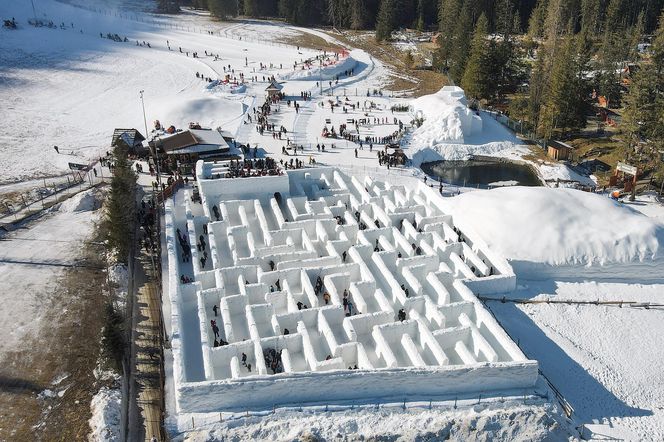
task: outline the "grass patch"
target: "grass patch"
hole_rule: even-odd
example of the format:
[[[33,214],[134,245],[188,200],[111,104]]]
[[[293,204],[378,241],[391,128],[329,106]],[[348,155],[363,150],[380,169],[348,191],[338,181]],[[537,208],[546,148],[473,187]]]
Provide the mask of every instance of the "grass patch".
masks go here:
[[[317,35],[308,33],[298,32],[298,34],[279,38],[277,42],[293,46],[298,46],[301,48],[305,48],[317,50],[324,50],[333,52],[344,49],[344,47],[330,42]]]

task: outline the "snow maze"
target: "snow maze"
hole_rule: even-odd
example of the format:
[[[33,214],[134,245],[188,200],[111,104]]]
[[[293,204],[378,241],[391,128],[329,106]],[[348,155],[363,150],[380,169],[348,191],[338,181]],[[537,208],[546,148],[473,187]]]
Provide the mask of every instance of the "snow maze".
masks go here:
[[[483,392],[521,390],[533,386],[537,377],[537,362],[528,360],[474,296],[514,290],[516,279],[508,262],[490,251],[477,235],[458,224],[440,209],[441,195],[417,180],[405,178],[403,185],[395,186],[365,178],[363,182],[332,168],[303,169],[276,176],[249,178],[222,178],[226,165],[198,162],[197,173],[200,201],[192,201],[190,190],[181,191],[165,205],[176,398],[179,412],[207,412],[266,407],[282,404],[327,403],[385,398],[426,398]],[[215,320],[222,345],[216,347],[211,320]],[[191,250],[191,260],[183,261],[184,248]],[[188,239],[183,248],[176,229]]]

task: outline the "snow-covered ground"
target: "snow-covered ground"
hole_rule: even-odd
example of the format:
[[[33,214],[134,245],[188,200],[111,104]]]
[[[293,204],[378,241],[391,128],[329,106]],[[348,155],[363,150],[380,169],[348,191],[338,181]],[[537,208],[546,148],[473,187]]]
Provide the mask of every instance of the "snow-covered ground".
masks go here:
[[[51,294],[58,285],[58,281],[66,268],[77,265],[85,241],[88,240],[94,225],[100,218],[100,195],[98,190],[94,189],[78,194],[50,211],[41,218],[28,224],[23,228],[2,236],[0,251],[0,297],[3,307],[0,311],[0,332],[4,338],[0,342],[0,362],[5,354],[24,349],[28,342],[27,338],[36,338],[53,318],[50,308]]]
[[[646,195],[629,204],[612,201],[605,195],[596,195],[576,190],[516,187],[505,189],[465,193],[459,197],[445,200],[454,215],[467,221],[480,232],[490,245],[509,259],[518,277],[517,291],[503,295],[509,299],[544,301],[572,301],[570,305],[548,303],[516,304],[491,301],[488,305],[513,339],[517,340],[527,356],[540,362],[542,371],[562,393],[575,409],[574,419],[578,425],[588,424],[584,434],[600,439],[610,437],[628,440],[661,440],[664,436],[664,423],[661,361],[663,357],[662,308],[630,308],[627,303],[642,303],[662,304],[664,269],[662,250],[664,243],[664,207],[651,195]],[[577,305],[573,301],[623,301],[625,306]]]
[[[265,85],[263,76],[292,77],[292,63],[317,55],[317,51],[281,45],[279,40],[305,31],[331,41],[325,32],[257,21],[215,22],[204,14],[190,12],[177,17],[146,15],[146,2],[135,0],[42,0],[36,3],[39,17],[65,23],[65,29],[33,28],[26,24],[32,13],[30,2],[0,2],[0,18],[17,17],[19,31],[0,30],[0,117],[6,129],[0,137],[1,184],[65,173],[69,162],[88,162],[107,150],[114,127],[134,127],[144,132],[139,91],[144,90],[148,127],[154,119],[183,128],[192,120],[211,127],[221,126],[265,155],[291,160],[280,151],[287,141],[256,133],[252,124],[243,124],[247,114],[262,103]],[[539,360],[543,371],[575,408],[575,424],[600,423],[592,428],[598,438],[603,434],[635,440],[661,440],[664,436],[661,366],[662,331],[661,310],[551,304],[516,305],[488,302],[492,310],[529,357]],[[662,283],[642,284],[641,255],[661,254],[661,228],[610,203],[568,197],[566,204],[548,207],[521,194],[511,202],[496,191],[481,191],[451,201],[461,213],[474,214],[479,234],[490,244],[514,260],[525,258],[551,263],[578,262],[615,258],[616,266],[598,269],[592,276],[570,278],[570,266],[556,267],[533,282],[517,271],[520,289],[508,296],[661,302]],[[546,439],[550,420],[535,407],[513,407],[502,412],[430,411],[407,418],[400,412],[344,412],[343,417],[318,414],[305,418],[295,412],[280,419],[269,418],[223,423],[192,435],[193,440],[242,439],[249,433],[260,439],[293,439],[307,430],[326,438],[350,432],[367,437],[378,436],[376,428],[404,441],[417,437],[409,428],[449,428],[453,439]],[[354,118],[388,118],[387,123],[360,126],[360,136],[387,136],[395,130],[394,117],[408,125],[413,114],[390,112],[391,104],[409,104],[406,100],[366,94],[383,86],[389,68],[362,51],[354,51],[355,72],[332,87],[325,81],[322,97],[314,79],[285,82],[286,95],[298,98],[301,91],[312,92],[313,100],[301,103],[300,113],[282,103],[270,122],[287,127],[289,139],[305,147],[304,158],[311,156],[319,163],[345,165],[361,172],[377,166],[376,153],[363,148],[355,158],[355,143],[321,138],[321,131]],[[75,210],[79,203],[73,202],[5,238],[0,249],[0,286],[4,307],[0,312],[0,354],[20,347],[22,338],[37,333],[46,313],[42,307],[64,266],[75,263],[77,252],[72,246],[87,237],[98,212]],[[411,136],[404,147],[408,156],[423,161],[466,158],[477,154],[519,159],[529,152],[527,147],[488,114],[480,113],[482,129],[432,146],[416,145]],[[222,79],[230,63],[233,75],[258,76],[243,93],[235,94],[224,88],[209,89],[194,73]],[[653,195],[625,205],[662,224],[664,211]],[[541,177],[548,180],[586,180],[562,164],[537,166]],[[330,112],[328,101],[338,98],[341,104],[359,103],[360,109]],[[660,261],[651,259],[650,274],[664,274]],[[130,41],[121,43],[98,36],[114,32]],[[562,435],[551,431],[549,439],[560,440]],[[504,422],[516,422],[508,434]],[[320,142],[326,145],[325,153],[315,149]],[[432,141],[442,134],[428,132]],[[217,61],[205,52],[221,55]],[[72,8],[74,3],[91,9]],[[135,43],[150,42],[151,48]],[[201,58],[190,57],[195,50]]]

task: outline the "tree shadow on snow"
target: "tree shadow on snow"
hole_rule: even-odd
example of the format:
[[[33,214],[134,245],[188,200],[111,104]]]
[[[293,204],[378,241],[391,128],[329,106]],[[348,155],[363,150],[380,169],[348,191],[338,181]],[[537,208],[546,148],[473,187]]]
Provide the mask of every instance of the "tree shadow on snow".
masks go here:
[[[549,337],[545,333],[531,318],[514,304],[490,300],[487,304],[506,330],[519,345],[528,358],[537,360],[542,371],[569,402],[574,409],[574,413],[578,420],[585,422],[613,417],[651,416],[653,411],[630,406],[617,397],[595,378],[582,366],[571,357]]]

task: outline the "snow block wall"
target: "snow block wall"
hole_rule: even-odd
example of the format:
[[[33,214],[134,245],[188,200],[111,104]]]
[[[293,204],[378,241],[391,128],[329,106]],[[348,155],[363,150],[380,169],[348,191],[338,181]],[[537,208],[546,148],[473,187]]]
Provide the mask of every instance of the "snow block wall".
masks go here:
[[[361,182],[332,168],[303,169],[274,177],[224,179],[216,163],[198,163],[197,176],[201,202],[193,202],[187,192],[185,211],[167,205],[167,241],[171,279],[174,369],[178,412],[209,412],[286,404],[365,399],[406,395],[444,395],[507,390],[532,387],[537,377],[537,362],[528,360],[477,299],[475,295],[514,290],[516,281],[510,266],[469,229],[461,228],[441,208],[439,194],[419,182],[393,186],[366,178]],[[193,265],[179,258],[176,228],[189,238]],[[195,282],[182,282],[177,277],[191,271]]]

